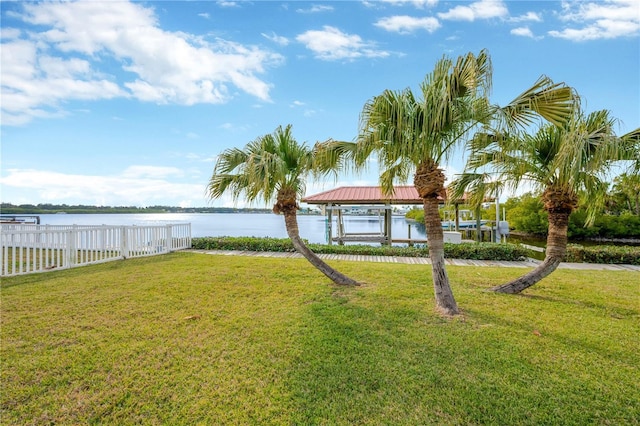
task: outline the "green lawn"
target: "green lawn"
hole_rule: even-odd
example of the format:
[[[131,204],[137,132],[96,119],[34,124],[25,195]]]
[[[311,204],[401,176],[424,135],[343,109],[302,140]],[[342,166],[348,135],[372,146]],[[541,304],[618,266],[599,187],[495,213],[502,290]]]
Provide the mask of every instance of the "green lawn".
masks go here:
[[[517,268],[448,267],[449,275],[463,316],[450,320],[435,314],[429,266],[332,261],[343,272],[368,284],[355,288],[337,288],[303,260],[214,256],[184,252],[1,280],[1,421],[2,425],[45,424],[223,424],[348,425],[593,424],[640,425],[640,273],[559,270],[522,296],[502,295],[484,291],[524,272]]]

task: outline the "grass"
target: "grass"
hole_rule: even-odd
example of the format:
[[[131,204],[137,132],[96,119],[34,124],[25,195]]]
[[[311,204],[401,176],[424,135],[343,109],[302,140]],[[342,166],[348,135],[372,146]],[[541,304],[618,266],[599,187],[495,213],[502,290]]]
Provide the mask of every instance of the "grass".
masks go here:
[[[303,260],[215,256],[192,253],[175,253],[161,256],[120,261],[67,270],[2,279],[1,424],[287,424],[376,425],[563,424],[640,424],[640,289],[638,272],[558,270],[523,296],[495,294],[484,290],[523,273],[517,268],[447,267],[463,317],[445,320],[434,312],[430,270],[423,265],[333,262],[343,272],[368,284],[355,288],[336,288]]]

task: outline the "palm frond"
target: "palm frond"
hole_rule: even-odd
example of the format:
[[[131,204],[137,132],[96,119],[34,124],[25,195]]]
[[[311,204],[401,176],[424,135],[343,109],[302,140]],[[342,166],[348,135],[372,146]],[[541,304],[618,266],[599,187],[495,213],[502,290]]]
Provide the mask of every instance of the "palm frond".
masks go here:
[[[236,202],[242,198],[252,203],[260,199],[266,203],[273,202],[279,190],[294,190],[299,196],[304,195],[306,178],[314,167],[313,152],[303,143],[298,143],[292,135],[291,125],[284,127],[280,126],[271,134],[263,135],[250,142],[242,149],[235,148],[226,150],[218,156],[218,160],[208,186],[208,197],[213,198],[219,198],[228,192]]]
[[[380,181],[381,189],[383,194],[389,196],[393,194],[395,184],[404,184],[408,181],[412,168],[406,166],[406,164],[399,163],[387,167],[386,166],[380,177]]]
[[[337,176],[338,172],[357,170],[355,166],[355,159],[358,146],[356,142],[351,142],[331,140],[316,143],[313,148],[313,170],[316,175],[326,175],[331,173]]]
[[[571,117],[578,105],[578,98],[573,89],[562,83],[555,83],[546,76],[542,76],[529,88],[519,95],[504,107],[496,109],[495,114],[502,126],[510,128],[517,127],[527,127],[537,122],[540,117],[558,126],[565,124]]]

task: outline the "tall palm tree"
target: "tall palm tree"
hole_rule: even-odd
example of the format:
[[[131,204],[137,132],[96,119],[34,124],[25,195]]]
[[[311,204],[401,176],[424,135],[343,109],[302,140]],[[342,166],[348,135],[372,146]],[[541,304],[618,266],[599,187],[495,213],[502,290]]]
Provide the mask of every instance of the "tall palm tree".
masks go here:
[[[580,192],[587,195],[589,202],[587,206],[588,218],[587,223],[591,223],[604,202],[608,185],[605,181],[606,173],[616,161],[624,159],[625,153],[621,138],[615,137],[614,126],[616,122],[607,110],[596,111],[587,115],[576,109],[570,121],[561,126],[547,124],[532,135],[503,136],[480,133],[471,142],[471,153],[467,166],[471,171],[462,175],[457,182],[460,187],[472,187],[490,175],[514,189],[526,182],[542,193],[541,197],[549,221],[546,253],[544,261],[530,272],[506,284],[491,289],[503,293],[518,293],[535,284],[555,270],[566,254],[568,222],[570,215],[578,205]],[[476,173],[475,170],[489,169],[489,173]]]
[[[299,144],[292,135],[290,124],[284,129],[280,125],[273,133],[262,136],[247,144],[244,149],[233,148],[223,151],[219,156],[208,186],[208,195],[213,199],[218,198],[229,191],[235,201],[242,198],[250,202],[261,200],[267,203],[275,202],[273,209],[274,214],[283,214],[288,235],[296,251],[303,255],[310,263],[338,285],[359,285],[356,281],[333,269],[308,248],[300,237],[297,220],[298,198],[305,194],[305,178],[315,171],[315,151],[304,144]]]
[[[483,50],[477,56],[471,53],[460,57],[455,62],[445,57],[437,62],[434,69],[421,84],[418,97],[409,89],[398,91],[386,90],[366,103],[361,114],[359,137],[355,143],[331,142],[336,155],[344,154],[353,161],[356,169],[365,168],[370,155],[376,154],[381,169],[380,184],[385,194],[393,194],[394,183],[407,181],[413,173],[413,184],[423,201],[428,247],[431,261],[436,307],[445,314],[454,315],[459,313],[446,270],[444,256],[443,230],[438,212],[439,196],[445,195],[445,176],[439,165],[449,157],[470,131],[478,126],[493,123],[496,127],[513,126],[532,123],[541,116],[553,122],[563,122],[573,107],[574,99],[572,89],[544,77],[506,106],[501,107],[490,104],[488,95],[491,88],[492,68],[488,52]]]

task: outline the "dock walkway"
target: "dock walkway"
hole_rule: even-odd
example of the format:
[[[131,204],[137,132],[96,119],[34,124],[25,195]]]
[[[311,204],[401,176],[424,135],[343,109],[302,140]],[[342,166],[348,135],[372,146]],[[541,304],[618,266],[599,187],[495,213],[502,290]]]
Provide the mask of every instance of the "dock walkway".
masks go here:
[[[317,254],[320,258],[326,261],[338,260],[364,262],[379,262],[405,264],[431,264],[430,258],[418,257],[374,256],[364,255],[322,254]],[[502,261],[480,260],[454,259],[445,259],[446,265],[465,266],[490,267],[507,267],[530,268],[536,267],[541,262],[534,259],[529,259],[525,261]],[[245,256],[279,258],[304,258],[298,252],[267,252],[245,251],[217,250],[188,250],[197,253],[214,255],[235,256]],[[595,270],[620,271],[631,271],[640,272],[640,266],[634,265],[597,264],[587,263],[568,263],[562,262],[558,268],[562,269]]]

